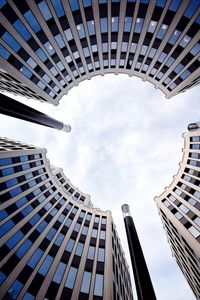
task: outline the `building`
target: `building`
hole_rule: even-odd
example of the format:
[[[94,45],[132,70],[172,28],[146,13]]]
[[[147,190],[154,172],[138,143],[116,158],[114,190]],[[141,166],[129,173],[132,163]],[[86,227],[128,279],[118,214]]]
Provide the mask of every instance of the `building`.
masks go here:
[[[73,87],[83,80],[88,79],[96,75],[103,75],[108,73],[134,75],[150,82],[159,89],[169,98],[198,84],[200,80],[199,68],[200,64],[200,0],[120,0],[34,0],[19,1],[9,0],[0,0],[0,91],[6,91],[58,105],[60,99]]]
[[[109,300],[114,299],[133,300],[129,271],[125,258],[110,211],[103,211],[93,207],[90,197],[74,187],[64,175],[62,169],[52,168],[46,156],[46,150],[2,138],[0,142],[0,199],[1,203],[0,222],[0,299],[67,299],[80,300],[91,299],[98,300],[102,299]]]
[[[155,198],[155,201],[157,205],[172,253],[175,259],[193,291],[197,299],[200,299],[200,130],[194,131],[183,133],[184,141],[184,145],[182,162],[180,163],[180,167],[170,186],[165,188],[165,191],[160,196]]]

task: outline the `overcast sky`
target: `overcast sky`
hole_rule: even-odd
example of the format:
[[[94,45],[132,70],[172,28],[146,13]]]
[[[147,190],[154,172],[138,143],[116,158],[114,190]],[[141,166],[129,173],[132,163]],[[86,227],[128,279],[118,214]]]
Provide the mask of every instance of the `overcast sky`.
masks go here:
[[[171,254],[154,199],[154,197],[160,195],[171,182],[178,169],[182,156],[183,141],[182,133],[187,130],[187,125],[191,122],[200,121],[200,105],[198,97],[200,93],[200,87],[194,88],[171,99],[165,99],[163,94],[149,83],[135,77],[131,78],[125,75],[107,75],[103,77],[98,76],[75,87],[62,99],[59,106],[55,107],[49,104],[43,104],[35,100],[23,99],[22,102],[51,115],[51,116],[71,125],[72,129],[71,133],[66,133],[0,115],[0,129],[1,135],[30,144],[46,148],[48,157],[52,165],[63,168],[65,175],[71,180],[72,184],[85,193],[90,194],[94,206],[106,210],[111,210],[128,262],[130,263],[121,209],[123,203],[129,203],[133,215],[158,300],[195,300],[194,296]]]

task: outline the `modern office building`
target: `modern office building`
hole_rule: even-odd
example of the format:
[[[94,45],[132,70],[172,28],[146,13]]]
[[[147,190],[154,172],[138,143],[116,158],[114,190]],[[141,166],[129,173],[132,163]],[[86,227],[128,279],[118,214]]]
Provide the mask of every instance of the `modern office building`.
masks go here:
[[[183,133],[184,141],[183,157],[177,174],[168,188],[166,186],[164,193],[155,198],[163,224],[172,253],[184,275],[192,289],[197,299],[200,299],[200,130],[194,131]]]
[[[1,203],[0,220],[0,299],[64,299],[83,300],[88,299],[103,300],[133,300],[129,271],[110,211],[103,211],[93,207],[90,197],[73,186],[63,173],[62,169],[52,168],[46,156],[46,150],[2,138],[0,142],[0,199]]]
[[[102,0],[29,0],[23,1],[7,0],[0,0],[0,90],[15,93],[57,105],[62,97],[73,87],[83,80],[88,79],[96,75],[103,75],[108,73],[134,75],[150,82],[159,89],[169,98],[194,86],[200,82],[200,0],[194,0]]]

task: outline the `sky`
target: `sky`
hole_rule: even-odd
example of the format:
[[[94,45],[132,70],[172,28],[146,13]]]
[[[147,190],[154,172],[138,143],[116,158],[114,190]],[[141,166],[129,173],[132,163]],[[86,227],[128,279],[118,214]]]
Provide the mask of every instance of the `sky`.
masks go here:
[[[62,167],[67,178],[84,193],[89,194],[95,207],[111,211],[128,262],[131,266],[121,209],[121,205],[125,203],[129,204],[150,273],[155,291],[158,300],[195,300],[194,295],[171,254],[170,249],[154,199],[155,196],[159,196],[172,181],[179,168],[179,163],[182,159],[182,150],[184,143],[181,134],[187,130],[187,125],[192,122],[199,121],[200,102],[197,96],[200,95],[200,87],[196,87],[171,99],[166,99],[161,91],[154,88],[152,84],[135,77],[131,78],[126,75],[107,75],[102,77],[98,76],[81,83],[61,99],[59,106],[41,103],[37,101],[13,96],[14,98],[59,120],[71,125],[72,131],[67,133],[0,115],[0,128],[1,136],[6,137],[47,149],[47,156],[53,166]]]

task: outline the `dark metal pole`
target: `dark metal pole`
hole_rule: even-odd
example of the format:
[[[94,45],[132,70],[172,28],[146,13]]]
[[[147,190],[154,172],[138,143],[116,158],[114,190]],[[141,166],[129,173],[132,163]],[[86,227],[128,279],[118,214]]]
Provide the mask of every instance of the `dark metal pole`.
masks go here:
[[[19,102],[3,94],[0,94],[0,113],[9,116],[13,117],[27,121],[41,125],[42,125],[60,130],[62,130],[66,132],[70,132],[71,131],[71,127],[70,125],[66,125],[58,120],[54,119],[47,115],[30,107]]]
[[[151,280],[142,250],[137,233],[133,220],[133,219],[130,213],[129,207],[127,204],[123,204],[125,205],[122,205],[122,210],[124,218],[125,227],[127,235],[128,242],[133,271],[135,282],[138,299],[139,300],[155,300],[156,296],[153,288]]]

